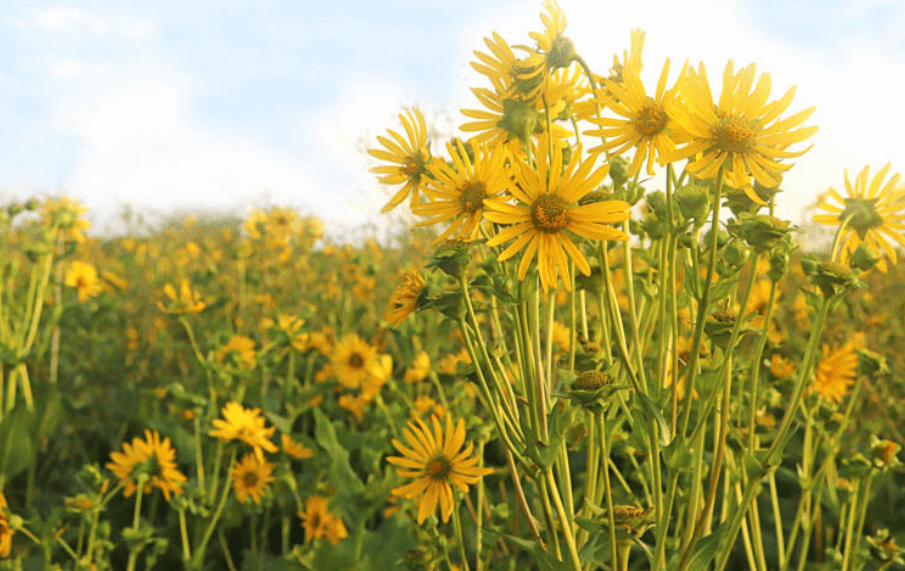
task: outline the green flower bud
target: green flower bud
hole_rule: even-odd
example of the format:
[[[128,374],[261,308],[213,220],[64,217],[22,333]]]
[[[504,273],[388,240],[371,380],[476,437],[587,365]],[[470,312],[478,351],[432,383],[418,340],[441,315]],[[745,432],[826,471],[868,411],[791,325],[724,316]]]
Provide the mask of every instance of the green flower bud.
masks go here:
[[[750,256],[750,250],[743,242],[736,240],[731,240],[723,250],[723,258],[728,264],[737,268],[740,267],[746,263]]]
[[[736,219],[732,220],[728,223],[729,231],[733,234],[741,237],[758,252],[768,251],[778,244],[791,230],[789,221],[785,221],[773,216],[760,214],[752,216],[748,215],[743,215]]]
[[[552,68],[567,68],[577,57],[577,53],[573,42],[569,37],[559,36],[553,43],[550,51],[546,57],[547,64]]]
[[[425,266],[429,268],[438,268],[451,277],[455,279],[459,279],[470,260],[470,243],[456,240],[445,240],[436,250],[431,261]]]
[[[706,223],[711,203],[710,197],[706,187],[702,185],[695,184],[692,184],[679,188],[676,192],[674,196],[680,211],[685,219],[693,221],[695,229],[699,229]]]
[[[610,169],[609,171],[609,175],[615,187],[623,187],[629,181],[629,165],[628,161],[620,156],[616,156],[609,160]]]
[[[829,297],[844,290],[853,284],[855,280],[849,267],[839,262],[830,261],[820,263],[817,268],[816,272],[811,276],[811,281],[820,288],[825,297]]]
[[[849,260],[849,265],[853,268],[862,271],[867,271],[873,268],[880,260],[881,256],[875,252],[866,243],[861,242],[852,254]]]

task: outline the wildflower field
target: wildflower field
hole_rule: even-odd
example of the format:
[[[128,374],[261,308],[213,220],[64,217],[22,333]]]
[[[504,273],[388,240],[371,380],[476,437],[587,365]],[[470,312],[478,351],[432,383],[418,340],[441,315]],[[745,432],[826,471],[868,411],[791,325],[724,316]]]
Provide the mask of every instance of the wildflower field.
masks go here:
[[[514,45],[494,32],[475,51],[472,65],[487,81],[473,87],[476,108],[462,110],[461,137],[431,149],[422,111],[408,107],[370,147],[374,173],[392,196],[383,211],[408,208],[417,222],[386,240],[351,245],[328,240],[320,219],[285,208],[254,209],[246,219],[187,218],[161,228],[139,226],[124,236],[89,236],[85,207],[65,196],[4,203],[0,209],[0,569],[377,570],[878,570],[905,567],[905,472],[901,463],[905,418],[905,268],[896,262],[905,243],[905,183],[890,165],[840,167],[837,186],[823,192],[808,219],[831,237],[825,245],[804,243],[792,222],[773,216],[786,171],[808,158],[812,107],[789,114],[795,88],[773,95],[769,73],[727,62],[720,85],[711,85],[703,65],[663,63],[656,87],[641,83],[645,32],[626,29],[627,47],[607,71],[588,68],[555,0],[546,0],[538,30]]]

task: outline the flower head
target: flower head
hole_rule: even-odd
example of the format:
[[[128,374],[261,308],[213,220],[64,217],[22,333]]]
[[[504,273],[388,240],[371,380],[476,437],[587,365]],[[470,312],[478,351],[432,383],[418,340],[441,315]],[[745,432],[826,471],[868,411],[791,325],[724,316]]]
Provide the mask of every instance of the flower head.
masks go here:
[[[15,532],[9,525],[9,519],[7,514],[8,506],[6,499],[2,492],[0,492],[0,558],[7,557],[10,553],[11,549],[12,537]]]
[[[304,512],[298,514],[301,519],[305,534],[305,542],[310,543],[317,539],[325,539],[332,544],[335,545],[348,536],[348,532],[343,522],[340,518],[329,512],[327,497],[316,495],[306,499]]]
[[[232,484],[238,500],[244,504],[249,496],[256,504],[260,504],[260,499],[264,494],[274,478],[272,474],[275,466],[266,460],[260,459],[255,454],[246,454],[234,467],[232,473]]]
[[[632,38],[633,53],[625,56],[627,62],[622,73],[621,81],[604,80],[604,90],[598,95],[599,103],[620,117],[592,117],[588,119],[602,128],[588,131],[587,135],[600,136],[605,139],[605,143],[589,151],[594,152],[605,152],[609,155],[618,155],[634,147],[634,155],[628,175],[633,178],[647,158],[646,170],[649,175],[654,175],[653,164],[654,158],[675,151],[677,142],[684,142],[685,136],[670,114],[681,102],[678,88],[666,89],[670,60],[665,61],[653,97],[647,95],[640,78],[641,64],[640,59],[644,38],[644,32],[633,29]]]
[[[395,495],[410,499],[418,499],[419,506],[417,520],[420,525],[435,510],[439,501],[443,522],[448,521],[454,506],[453,492],[450,483],[464,493],[468,491],[468,485],[477,483],[483,476],[492,473],[492,469],[477,466],[478,458],[472,456],[473,444],[469,443],[462,449],[466,437],[464,420],[460,418],[454,427],[451,419],[447,414],[445,432],[437,415],[430,418],[431,425],[418,418],[412,419],[404,430],[406,445],[395,439],[391,442],[403,456],[393,456],[386,458],[389,462],[401,467],[397,471],[403,478],[414,478],[414,481],[392,490]]]
[[[814,383],[811,385],[811,389],[837,404],[841,403],[849,388],[854,382],[857,372],[858,361],[857,346],[853,341],[839,347],[835,346],[831,349],[826,343],[822,348],[822,358],[817,366]]]
[[[418,227],[445,222],[450,223],[434,242],[434,245],[448,238],[471,240],[477,237],[486,199],[497,196],[510,185],[504,166],[507,156],[505,147],[498,144],[488,149],[486,145],[473,146],[474,160],[470,159],[463,143],[457,139],[455,148],[452,144],[446,145],[453,163],[437,162],[430,165],[429,170],[433,177],[428,180],[425,192],[430,201],[413,206],[412,210],[417,215],[430,218],[419,223]]]
[[[265,417],[260,416],[260,408],[247,409],[237,402],[231,401],[224,406],[221,411],[224,419],[214,419],[212,422],[215,428],[209,431],[210,435],[222,441],[239,440],[253,447],[258,460],[263,460],[263,450],[270,452],[277,452],[277,447],[269,440],[275,431],[275,427],[265,427]]]
[[[369,376],[382,375],[381,364],[376,348],[363,340],[356,334],[350,333],[338,342],[333,349],[331,356],[331,364],[332,370],[340,384],[347,388],[359,388],[366,381]]]
[[[562,147],[553,146],[552,160],[549,164],[542,137],[538,148],[536,167],[517,159],[514,171],[516,182],[509,190],[520,204],[514,205],[502,200],[488,200],[485,217],[494,222],[509,225],[488,241],[488,245],[496,246],[510,240],[515,240],[498,256],[500,261],[507,260],[525,247],[518,270],[519,280],[524,278],[531,262],[537,253],[539,275],[544,291],[556,287],[561,275],[567,290],[571,290],[567,259],[571,259],[583,274],[590,275],[590,265],[565,231],[585,238],[599,240],[628,240],[627,234],[605,224],[628,220],[630,205],[625,201],[609,200],[580,205],[578,201],[601,184],[608,172],[608,164],[593,170],[595,158],[587,158],[579,164],[580,146],[564,169]]]
[[[175,462],[175,449],[171,446],[169,438],[165,438],[161,441],[159,433],[155,431],[145,430],[145,439],[134,437],[131,444],[123,443],[123,452],[115,451],[110,454],[111,461],[106,465],[120,480],[124,485],[124,496],[128,497],[135,493],[137,486],[136,480],[142,472],[149,477],[143,487],[143,493],[150,493],[155,486],[162,491],[168,502],[171,494],[183,494],[182,485],[187,479],[177,468]]]
[[[102,290],[97,271],[94,266],[88,263],[80,261],[73,261],[65,272],[64,281],[64,285],[75,288],[77,291],[79,301],[84,302],[90,298],[98,295]]]
[[[689,67],[680,85],[685,105],[673,107],[669,113],[680,128],[689,134],[690,140],[685,146],[660,156],[660,163],[666,163],[684,159],[703,153],[701,157],[689,163],[685,169],[698,178],[715,178],[721,166],[725,167],[726,180],[736,186],[741,186],[751,177],[766,188],[776,188],[780,183],[782,173],[791,168],[792,164],[782,164],[777,160],[800,156],[811,147],[798,151],[787,151],[788,146],[805,141],[816,132],[817,126],[801,127],[814,110],[814,106],[782,119],[778,116],[790,106],[795,90],[794,85],[778,100],[767,103],[771,86],[770,74],[765,73],[760,75],[755,86],[756,67],[752,64],[735,73],[731,59],[724,70],[722,90],[717,105],[713,99],[703,63],[697,72]],[[746,191],[751,199],[759,204],[765,203],[751,188],[746,186]]]
[[[309,458],[313,456],[313,451],[302,444],[297,442],[287,434],[283,433],[281,436],[281,445],[284,452],[293,458],[300,459]]]
[[[419,271],[414,268],[410,268],[404,272],[402,284],[395,290],[390,299],[388,305],[384,318],[395,328],[414,312],[417,307],[418,300],[424,289],[424,280]]]
[[[419,108],[415,107],[398,116],[408,138],[404,138],[397,131],[388,130],[389,138],[381,136],[376,137],[385,149],[369,149],[367,154],[392,164],[370,168],[370,171],[379,175],[379,183],[390,185],[404,185],[381,210],[386,213],[397,206],[411,194],[411,203],[416,204],[430,158],[427,142],[427,129],[424,117]]]
[[[168,283],[164,286],[163,292],[169,298],[170,302],[168,306],[164,306],[163,302],[158,301],[157,306],[161,311],[172,314],[197,314],[204,310],[206,304],[201,298],[200,292],[192,291],[191,286],[188,280],[183,278],[180,283],[180,289],[178,294],[172,284]]]
[[[215,355],[218,362],[222,364],[227,364],[234,365],[241,369],[249,369],[254,367],[256,357],[255,354],[255,342],[249,337],[242,335],[235,335],[217,349]]]
[[[875,251],[882,251],[895,265],[898,259],[894,243],[905,247],[905,187],[896,187],[901,175],[897,172],[885,181],[891,165],[888,163],[870,179],[870,166],[864,166],[852,183],[846,170],[845,174],[846,198],[831,187],[817,206],[829,214],[819,214],[812,217],[815,222],[832,225],[845,224],[840,258],[844,263],[861,243],[865,243]],[[877,263],[877,268],[884,272],[888,269],[885,257]],[[834,199],[836,203],[831,203],[829,199]]]

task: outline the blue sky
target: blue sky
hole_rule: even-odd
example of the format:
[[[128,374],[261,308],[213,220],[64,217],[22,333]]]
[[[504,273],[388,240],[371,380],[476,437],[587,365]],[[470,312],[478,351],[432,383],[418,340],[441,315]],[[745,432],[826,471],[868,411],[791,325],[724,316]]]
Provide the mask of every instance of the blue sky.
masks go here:
[[[363,152],[385,128],[397,128],[395,116],[403,105],[420,104],[438,135],[454,134],[460,108],[475,106],[467,87],[481,82],[467,65],[484,36],[497,29],[511,43],[528,43],[527,31],[540,28],[541,1],[260,1],[53,2],[0,0],[0,203],[14,197],[68,193],[88,204],[100,229],[127,202],[139,211],[163,213],[186,208],[230,209],[241,214],[253,206],[286,205],[323,217],[334,235],[368,223],[383,228],[388,220],[377,213],[389,195],[367,171],[371,161]],[[829,185],[841,186],[843,171],[893,161],[893,170],[905,170],[901,139],[905,116],[900,94],[905,83],[905,3],[898,0],[843,1],[639,0],[622,4],[560,0],[569,22],[567,32],[593,68],[605,72],[615,52],[626,49],[631,27],[646,29],[645,73],[657,74],[664,58],[671,56],[675,75],[685,59],[704,60],[714,79],[730,57],[740,66],[752,61],[773,76],[773,99],[797,83],[794,109],[818,106],[811,122],[820,126],[813,148],[789,173],[779,202],[781,213],[797,221],[803,207]]]

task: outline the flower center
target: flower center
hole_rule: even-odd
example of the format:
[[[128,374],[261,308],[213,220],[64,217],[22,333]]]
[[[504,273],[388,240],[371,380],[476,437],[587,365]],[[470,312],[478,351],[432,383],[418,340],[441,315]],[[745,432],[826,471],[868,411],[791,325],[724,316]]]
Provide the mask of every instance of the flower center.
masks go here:
[[[485,185],[481,182],[468,182],[462,187],[459,200],[462,211],[467,214],[473,214],[480,211],[483,207],[483,202],[486,195]]]
[[[531,208],[531,219],[537,229],[543,232],[550,233],[556,233],[567,227],[571,221],[568,213],[568,209],[562,199],[555,195],[547,193],[541,196],[535,201]]]
[[[352,353],[348,360],[348,364],[351,368],[358,369],[362,367],[364,363],[363,357],[358,353]]]
[[[410,155],[405,157],[403,165],[398,168],[400,168],[400,172],[413,182],[419,183],[421,175],[425,172],[425,161],[421,152],[417,151],[414,155]]]
[[[257,486],[259,480],[256,472],[247,472],[242,476],[243,485],[247,488],[253,488]]]
[[[650,103],[641,109],[641,110],[633,121],[634,126],[638,132],[645,136],[650,137],[660,132],[665,128],[667,120],[667,116],[661,106],[651,101]]]
[[[845,210],[840,215],[840,220],[848,219],[848,225],[856,231],[861,239],[864,240],[868,231],[883,225],[883,219],[876,210],[875,205],[878,199],[858,198],[845,198]]]
[[[427,476],[432,479],[437,480],[446,480],[452,469],[452,468],[448,460],[443,456],[439,456],[429,461],[426,467]]]
[[[714,134],[718,145],[723,151],[734,153],[744,153],[752,151],[754,140],[754,130],[745,122],[739,117],[722,118],[721,125],[717,127]]]

